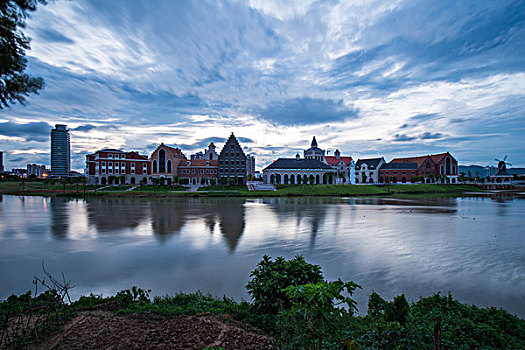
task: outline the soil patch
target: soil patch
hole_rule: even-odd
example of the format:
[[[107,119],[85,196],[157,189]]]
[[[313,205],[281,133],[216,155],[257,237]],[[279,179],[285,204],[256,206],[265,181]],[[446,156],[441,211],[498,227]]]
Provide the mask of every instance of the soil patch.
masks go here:
[[[61,333],[44,344],[39,345],[38,349],[196,349],[200,350],[210,347],[221,347],[226,350],[231,349],[272,349],[272,339],[266,336],[253,333],[246,330],[235,324],[226,324],[214,316],[209,315],[201,316],[180,316],[173,318],[169,318],[150,313],[145,313],[134,315],[116,315],[109,311],[88,311],[80,314],[69,323]]]

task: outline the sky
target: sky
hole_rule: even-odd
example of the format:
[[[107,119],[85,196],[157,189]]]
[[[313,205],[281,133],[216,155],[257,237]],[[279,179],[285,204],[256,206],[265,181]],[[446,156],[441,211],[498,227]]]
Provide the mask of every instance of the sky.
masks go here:
[[[28,20],[25,32],[31,39],[31,50],[27,52],[29,73],[43,78],[46,86],[39,94],[28,97],[26,106],[16,105],[0,111],[0,151],[4,151],[4,164],[7,169],[25,167],[27,163],[49,164],[50,130],[56,124],[67,124],[71,130],[72,169],[83,170],[86,154],[107,147],[150,154],[161,142],[180,147],[186,155],[201,151],[212,141],[220,148],[233,131],[246,151],[255,156],[258,170],[280,157],[292,157],[308,148],[314,134],[320,147],[332,154],[337,149],[355,159],[384,156],[387,161],[395,157],[451,152],[461,164],[497,165],[493,158],[507,157],[514,167],[525,165],[525,1],[402,0],[376,1],[297,0],[203,1],[55,0],[37,9]]]

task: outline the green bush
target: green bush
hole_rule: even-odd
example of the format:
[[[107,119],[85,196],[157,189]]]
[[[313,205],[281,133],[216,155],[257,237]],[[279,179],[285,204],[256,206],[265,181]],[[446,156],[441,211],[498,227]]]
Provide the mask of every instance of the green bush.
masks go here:
[[[290,309],[293,303],[288,297],[285,289],[290,286],[299,286],[311,283],[315,284],[323,281],[323,276],[320,266],[307,263],[303,256],[297,256],[291,260],[287,260],[282,257],[277,257],[274,262],[269,256],[264,255],[262,261],[258,263],[256,268],[250,274],[251,279],[246,286],[247,290],[253,301],[255,311],[262,314],[271,314],[275,315],[282,309]]]

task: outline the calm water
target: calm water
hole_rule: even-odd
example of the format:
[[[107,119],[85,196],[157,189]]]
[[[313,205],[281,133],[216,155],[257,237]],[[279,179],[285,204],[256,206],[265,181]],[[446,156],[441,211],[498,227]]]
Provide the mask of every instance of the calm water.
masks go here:
[[[320,264],[328,279],[352,280],[364,286],[356,295],[361,312],[366,312],[367,295],[373,290],[389,299],[404,292],[411,300],[439,291],[450,292],[459,300],[481,306],[499,306],[525,318],[525,200],[498,201],[487,198],[416,199],[410,200],[367,198],[186,199],[123,199],[103,198],[86,201],[74,199],[6,196],[0,196],[0,298],[30,290],[34,274],[41,275],[41,262],[45,261],[47,269],[57,275],[63,272],[76,287],[72,290],[74,297],[91,292],[111,294],[134,285],[152,289],[155,295],[200,289],[220,296],[226,294],[237,299],[249,297],[244,288],[251,271],[263,255],[292,257],[302,253],[309,262]]]

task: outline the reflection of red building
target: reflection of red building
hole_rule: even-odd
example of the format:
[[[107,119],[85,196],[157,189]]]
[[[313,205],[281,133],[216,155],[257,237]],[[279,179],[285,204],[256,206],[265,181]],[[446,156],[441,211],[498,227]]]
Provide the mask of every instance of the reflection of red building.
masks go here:
[[[184,158],[178,166],[178,174],[179,178],[183,178],[188,179],[190,185],[196,185],[201,184],[201,181],[205,181],[205,184],[211,184],[212,180],[216,185],[218,178],[218,160],[196,159],[189,160]],[[201,180],[203,178],[206,180]]]
[[[85,174],[87,177],[88,184],[105,184],[109,183],[109,178],[111,175],[114,183],[118,183],[122,182],[132,184],[138,184],[141,180],[146,179],[151,172],[151,165],[147,156],[140,155],[136,152],[126,152],[114,149],[104,149],[86,156],[86,163]]]
[[[389,178],[393,182],[411,182],[412,178],[417,176],[421,176],[425,178],[425,182],[432,182],[432,179],[439,175],[445,176],[444,181],[448,183],[456,183],[458,175],[458,165],[456,160],[449,152],[425,156],[402,158],[394,158],[390,163],[382,165],[379,171],[379,182],[387,182]]]

